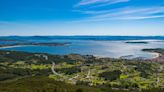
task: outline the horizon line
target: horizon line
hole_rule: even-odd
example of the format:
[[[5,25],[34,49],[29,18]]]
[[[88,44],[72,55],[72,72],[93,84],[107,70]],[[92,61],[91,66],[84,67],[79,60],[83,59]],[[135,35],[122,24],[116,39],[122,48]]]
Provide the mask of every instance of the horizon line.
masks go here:
[[[20,37],[23,36],[21,37],[25,36],[23,37],[27,36],[25,37],[29,36],[33,37],[32,36],[34,37],[35,36],[44,36],[42,37],[47,36],[120,36],[125,37],[123,36],[135,37],[133,36],[140,37],[164,37],[164,35],[0,35],[0,37],[13,37],[11,36],[15,37],[14,36]]]

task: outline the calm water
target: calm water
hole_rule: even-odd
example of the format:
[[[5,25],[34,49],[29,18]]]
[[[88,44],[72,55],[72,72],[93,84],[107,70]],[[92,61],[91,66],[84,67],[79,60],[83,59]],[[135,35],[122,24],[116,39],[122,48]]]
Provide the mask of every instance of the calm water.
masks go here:
[[[127,41],[100,41],[82,40],[38,40],[31,40],[29,41],[38,42],[71,42],[71,44],[67,46],[53,46],[55,47],[47,46],[22,46],[18,47],[0,48],[0,49],[7,50],[25,51],[30,52],[38,52],[42,53],[57,54],[61,54],[61,55],[65,54],[69,54],[74,53],[86,55],[86,54],[98,56],[105,57],[109,57],[118,58],[122,56],[134,55],[133,56],[133,58],[138,57],[151,58],[155,55],[154,54],[146,52],[141,51],[142,49],[147,48],[164,48],[164,42],[155,40],[145,40],[149,42],[148,44],[136,44],[124,43]],[[0,44],[3,44],[1,41]]]

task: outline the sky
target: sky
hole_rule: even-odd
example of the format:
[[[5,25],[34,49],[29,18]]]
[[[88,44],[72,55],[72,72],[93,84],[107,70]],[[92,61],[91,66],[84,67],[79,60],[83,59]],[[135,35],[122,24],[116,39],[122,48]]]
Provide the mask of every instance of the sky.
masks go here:
[[[0,0],[0,36],[18,35],[22,36],[45,35],[108,35],[135,36],[164,36],[164,0]]]

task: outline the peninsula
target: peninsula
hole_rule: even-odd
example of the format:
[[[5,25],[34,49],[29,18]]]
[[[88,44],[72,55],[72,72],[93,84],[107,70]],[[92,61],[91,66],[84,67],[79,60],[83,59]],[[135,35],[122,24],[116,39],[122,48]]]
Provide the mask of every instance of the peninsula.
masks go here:
[[[30,46],[28,45],[37,46],[64,46],[69,44],[71,43],[56,43],[52,42],[54,43],[20,43],[6,44],[0,44],[0,47],[6,47],[19,46],[23,45],[24,47],[24,45],[27,46],[27,45]]]

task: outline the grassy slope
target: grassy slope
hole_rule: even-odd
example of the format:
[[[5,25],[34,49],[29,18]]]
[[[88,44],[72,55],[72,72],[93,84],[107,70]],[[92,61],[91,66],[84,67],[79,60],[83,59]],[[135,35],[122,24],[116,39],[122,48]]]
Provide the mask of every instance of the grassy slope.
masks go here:
[[[33,77],[31,77],[22,79],[15,81],[7,83],[3,82],[5,83],[0,83],[1,87],[0,85],[0,92],[106,92],[104,88],[104,90],[100,88],[97,88],[85,86],[79,86],[81,85],[76,86],[74,85],[68,84],[61,82],[54,81],[53,79],[50,79],[44,76],[35,77],[37,76]],[[113,91],[110,89],[105,89],[111,92],[125,92],[123,91]]]

